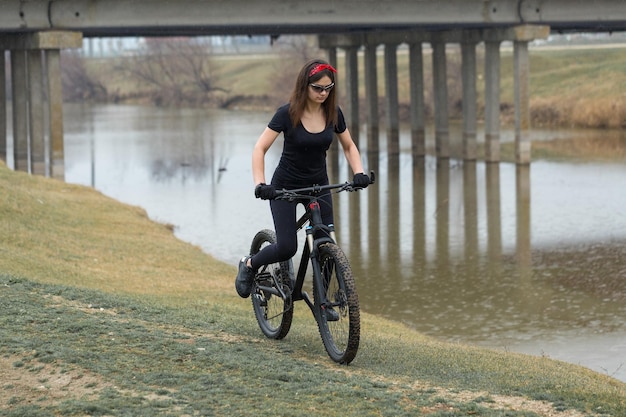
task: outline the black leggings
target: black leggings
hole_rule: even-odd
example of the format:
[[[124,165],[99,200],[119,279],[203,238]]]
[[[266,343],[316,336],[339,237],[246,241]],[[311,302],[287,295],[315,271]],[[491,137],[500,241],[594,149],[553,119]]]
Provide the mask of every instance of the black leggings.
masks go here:
[[[273,218],[276,235],[276,243],[265,247],[251,258],[251,266],[255,270],[264,265],[289,260],[296,254],[298,248],[296,222],[296,206],[300,203],[281,200],[270,200],[270,206]],[[323,223],[328,225],[333,223],[333,212],[332,197],[330,191],[320,196],[319,201]]]

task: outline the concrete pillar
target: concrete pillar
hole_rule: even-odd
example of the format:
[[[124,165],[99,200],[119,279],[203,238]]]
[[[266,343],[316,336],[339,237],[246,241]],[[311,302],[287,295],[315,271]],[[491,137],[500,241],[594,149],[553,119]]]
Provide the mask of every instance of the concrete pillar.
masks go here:
[[[398,91],[398,84],[397,75],[398,71],[397,64],[397,44],[388,42],[385,46],[385,77],[386,99],[387,125],[387,146],[389,154],[399,154],[399,132]]]
[[[529,85],[529,66],[528,41],[514,41],[514,90],[515,112],[515,147],[516,163],[521,164],[529,164],[531,159],[530,122]]]
[[[484,68],[485,90],[485,158],[486,162],[498,162],[500,159],[500,41],[485,41],[485,64]]]
[[[425,156],[426,152],[425,145],[425,121],[424,115],[425,111],[424,100],[423,52],[421,42],[413,42],[409,44],[410,108],[411,137],[412,139],[412,152],[413,156]]]
[[[0,161],[7,163],[7,128],[6,105],[7,101],[6,92],[6,74],[5,68],[6,62],[4,49],[0,49]]]
[[[60,50],[48,50],[46,53],[46,62],[48,93],[49,115],[49,142],[50,150],[49,154],[50,168],[50,176],[59,180],[64,180],[64,137],[62,88],[60,58]]]
[[[337,54],[337,48],[335,47],[329,47],[328,49],[327,47],[327,52],[328,62],[335,68],[337,68],[338,63]]]
[[[514,40],[514,92],[516,133],[515,137],[516,159],[517,164],[530,164],[530,140],[529,135],[530,121],[529,98],[529,71],[528,42],[534,39],[544,39],[548,37],[550,32],[549,26],[524,24],[506,28],[484,30],[484,38],[486,47],[485,62],[485,130],[486,138],[485,156],[487,161],[499,161],[500,157],[499,142],[499,121],[500,111],[499,84],[500,64],[499,45],[502,40]]]
[[[355,142],[358,147],[359,137],[359,105],[358,82],[358,57],[357,55],[359,47],[353,46],[345,48],[346,72],[346,89],[347,125]]]
[[[46,148],[44,130],[44,96],[42,52],[40,49],[27,50],[28,72],[28,115],[30,143],[30,165],[32,174],[45,176],[47,174],[46,163]]]
[[[462,64],[462,105],[463,127],[463,158],[466,160],[476,160],[476,154],[476,85],[476,43],[472,42],[461,42]]]
[[[378,44],[374,43],[367,43],[365,46],[364,63],[365,71],[365,91],[367,110],[367,120],[368,152],[379,152],[379,132],[380,126],[379,121],[378,98],[377,59],[377,50]]]
[[[11,50],[12,91],[13,97],[13,127],[14,169],[44,175],[48,174],[47,166],[53,167],[53,176],[63,179],[63,126],[61,77],[59,53],[61,48],[80,48],[82,44],[82,34],[75,32],[49,30],[51,31],[0,34],[0,50]],[[47,144],[55,150],[47,149],[45,140],[46,112],[46,94],[48,99],[49,131],[50,140]],[[48,86],[47,95],[44,91],[44,85]],[[50,157],[56,160],[50,162]]]
[[[435,129],[435,137],[436,155],[440,158],[449,158],[450,154],[449,143],[448,97],[447,82],[446,55],[445,42],[439,40],[435,40],[431,43],[433,50],[433,73],[434,95]]]
[[[18,171],[29,172],[29,157],[28,129],[27,122],[28,118],[27,107],[28,102],[27,95],[27,62],[25,50],[21,49],[11,50],[11,67],[13,118],[13,139],[14,161],[14,169]]]
[[[326,46],[325,48],[327,52],[327,59],[330,65],[331,65],[335,68],[338,68],[337,47],[333,46]],[[336,160],[339,155],[339,144],[337,140],[334,140],[331,145],[330,149],[331,155],[334,159],[330,159],[334,163],[339,162]]]
[[[397,96],[397,59],[394,51],[398,44],[408,43],[410,58],[412,152],[418,156],[425,154],[424,132],[423,77],[423,60],[421,44],[426,42],[432,44],[433,54],[432,62],[433,73],[436,155],[440,158],[450,158],[450,151],[446,49],[446,43],[461,43],[463,60],[463,158],[473,160],[477,157],[476,134],[476,44],[485,41],[485,161],[497,163],[500,159],[500,43],[505,40],[513,40],[515,44],[516,97],[517,125],[516,155],[519,163],[528,163],[530,159],[530,142],[527,134],[530,122],[528,95],[528,42],[534,39],[546,38],[550,34],[549,26],[525,25],[477,30],[453,30],[442,32],[410,31],[340,35],[325,34],[319,36],[320,47],[340,47],[346,49],[347,119],[354,136],[358,135],[358,94],[357,49],[366,44],[365,63],[369,118],[378,111],[375,81],[376,62],[374,45],[385,44],[386,101],[390,130],[395,126],[394,121],[398,111]],[[390,134],[390,150],[395,153],[396,146]],[[375,149],[373,142],[370,150]]]

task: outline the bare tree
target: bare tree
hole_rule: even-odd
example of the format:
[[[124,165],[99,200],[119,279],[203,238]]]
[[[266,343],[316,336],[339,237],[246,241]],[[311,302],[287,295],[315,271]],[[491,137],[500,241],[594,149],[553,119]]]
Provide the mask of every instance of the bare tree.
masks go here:
[[[282,36],[273,39],[272,47],[278,51],[281,58],[279,61],[280,68],[276,68],[275,73],[280,75],[274,78],[272,91],[273,95],[272,99],[278,104],[284,102],[289,99],[299,69],[308,61],[315,58],[324,58],[325,54],[317,46],[314,36],[296,35]]]
[[[64,99],[71,101],[106,101],[108,97],[108,91],[104,84],[95,76],[87,71],[85,64],[85,59],[76,51],[68,50],[62,52],[62,82]]]
[[[217,77],[212,69],[210,56],[212,51],[209,43],[199,38],[178,38],[148,38],[144,46],[137,55],[122,61],[119,68],[146,88],[149,92],[154,103],[158,105],[175,105],[185,102],[195,104],[201,104],[212,100],[214,93],[227,91],[217,85]]]

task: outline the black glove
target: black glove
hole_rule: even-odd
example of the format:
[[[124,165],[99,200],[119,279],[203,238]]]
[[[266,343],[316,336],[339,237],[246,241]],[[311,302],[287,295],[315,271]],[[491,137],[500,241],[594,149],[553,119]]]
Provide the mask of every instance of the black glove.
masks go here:
[[[353,186],[357,188],[365,188],[370,184],[370,180],[369,176],[363,173],[358,173],[354,175],[353,180]]]
[[[276,196],[276,191],[274,186],[272,185],[268,185],[264,183],[259,183],[255,188],[255,197],[258,198],[265,200],[270,200],[275,198]]]

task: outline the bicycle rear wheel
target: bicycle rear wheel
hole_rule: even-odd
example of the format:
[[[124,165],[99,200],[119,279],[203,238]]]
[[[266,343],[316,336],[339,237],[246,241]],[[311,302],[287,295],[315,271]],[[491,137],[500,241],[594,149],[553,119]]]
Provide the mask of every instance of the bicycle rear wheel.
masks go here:
[[[261,267],[256,275],[251,297],[256,319],[262,331],[268,338],[281,339],[287,335],[290,329],[293,317],[292,286],[293,267],[291,260],[283,262],[271,264]],[[253,256],[264,247],[276,242],[275,231],[265,229],[258,232],[253,239],[250,252]]]
[[[326,350],[329,355],[335,362],[348,364],[356,357],[360,339],[360,313],[359,302],[354,280],[347,258],[339,246],[333,243],[326,243],[319,246],[319,259],[321,276],[313,278],[316,313],[316,319],[318,323],[319,331]],[[320,284],[322,288],[318,291]]]

